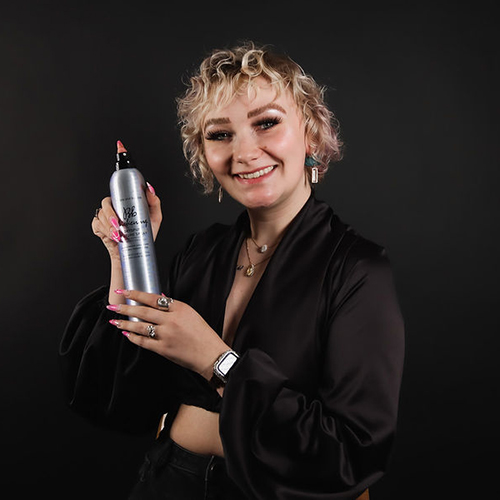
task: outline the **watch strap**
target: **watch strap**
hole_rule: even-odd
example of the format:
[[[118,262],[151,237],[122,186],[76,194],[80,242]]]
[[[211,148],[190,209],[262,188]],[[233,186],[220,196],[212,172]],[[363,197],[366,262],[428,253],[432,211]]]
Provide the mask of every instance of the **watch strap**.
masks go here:
[[[230,371],[239,359],[239,355],[231,349],[223,353],[218,357],[213,366],[213,374],[210,383],[212,387],[217,388],[225,386],[227,382],[228,376]],[[226,365],[229,363],[229,366]]]

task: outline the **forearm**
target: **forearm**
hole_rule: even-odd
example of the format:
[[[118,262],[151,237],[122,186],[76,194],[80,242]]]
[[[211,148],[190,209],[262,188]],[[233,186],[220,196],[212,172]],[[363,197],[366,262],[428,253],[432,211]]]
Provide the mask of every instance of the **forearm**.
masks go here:
[[[108,300],[109,304],[121,304],[126,302],[123,296],[116,293],[115,292],[116,289],[124,289],[124,283],[120,259],[111,259],[111,274],[109,292],[108,296]]]

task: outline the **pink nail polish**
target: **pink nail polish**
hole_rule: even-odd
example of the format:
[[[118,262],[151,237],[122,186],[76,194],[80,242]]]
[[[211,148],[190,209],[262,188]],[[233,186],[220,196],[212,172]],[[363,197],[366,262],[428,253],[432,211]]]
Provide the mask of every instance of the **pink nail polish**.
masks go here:
[[[122,331],[122,334],[128,338],[130,334],[130,333],[126,331]]]
[[[118,230],[119,229],[119,225],[118,221],[115,217],[111,217],[110,220],[110,222],[114,228]]]
[[[119,320],[113,319],[108,321],[110,322],[109,323],[113,325],[114,326],[119,326],[120,322]]]
[[[148,188],[150,192],[154,195],[156,194],[154,189],[152,185],[148,182],[146,183]]]
[[[119,305],[107,305],[106,307],[108,310],[115,311],[119,311]]]
[[[117,243],[121,241],[120,233],[118,231],[114,230],[112,231],[111,232],[111,238]]]
[[[115,288],[114,293],[122,295],[120,294],[123,294],[124,290],[120,289],[116,289]]]

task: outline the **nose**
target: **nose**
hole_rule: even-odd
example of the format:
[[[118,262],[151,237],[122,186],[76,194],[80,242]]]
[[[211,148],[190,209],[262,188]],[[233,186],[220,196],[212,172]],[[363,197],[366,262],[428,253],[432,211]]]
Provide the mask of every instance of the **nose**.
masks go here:
[[[241,164],[250,163],[256,160],[261,156],[262,152],[258,139],[252,132],[247,134],[239,135],[234,142],[233,157],[236,162]]]

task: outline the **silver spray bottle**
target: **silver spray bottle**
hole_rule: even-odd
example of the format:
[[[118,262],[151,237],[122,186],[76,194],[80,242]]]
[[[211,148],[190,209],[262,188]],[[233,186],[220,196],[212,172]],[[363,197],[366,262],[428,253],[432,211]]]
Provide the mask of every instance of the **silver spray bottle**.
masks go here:
[[[160,285],[152,230],[146,193],[146,186],[143,176],[135,166],[129,154],[120,142],[118,144],[116,170],[112,175],[110,181],[110,190],[113,207],[119,219],[121,240],[119,244],[119,250],[124,281],[125,289],[160,294]],[[127,304],[136,305],[135,301],[127,300]],[[129,318],[134,321],[138,318]]]

